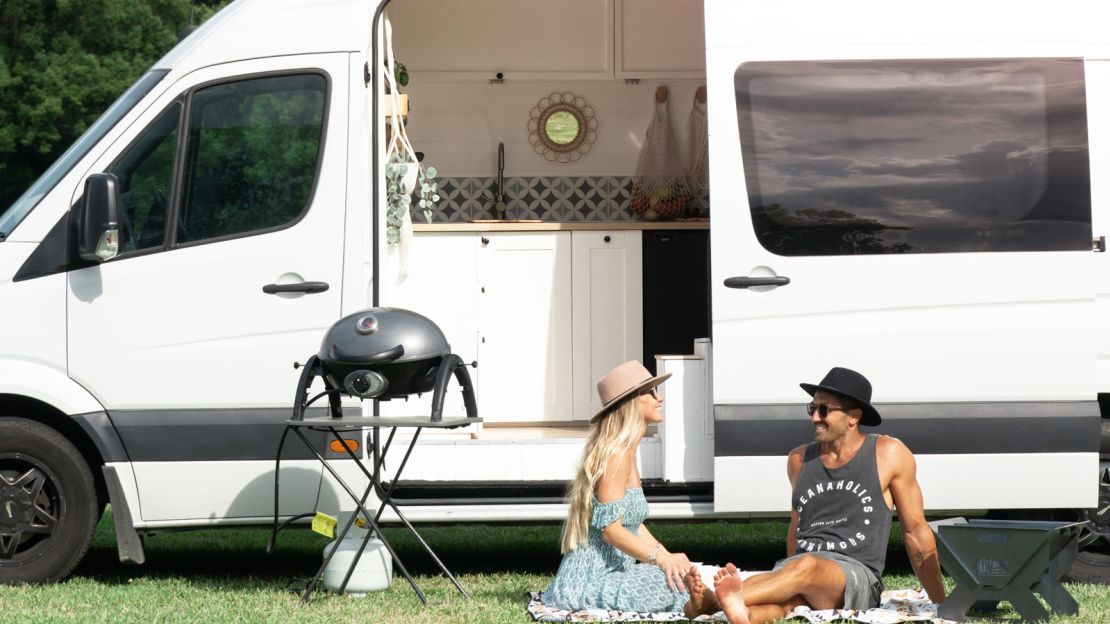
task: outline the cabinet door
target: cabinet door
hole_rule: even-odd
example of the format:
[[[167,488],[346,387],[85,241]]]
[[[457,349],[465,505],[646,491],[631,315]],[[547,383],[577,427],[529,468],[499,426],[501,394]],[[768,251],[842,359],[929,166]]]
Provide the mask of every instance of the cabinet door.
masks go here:
[[[482,377],[477,386],[480,416],[488,423],[523,422],[563,422],[571,420],[571,241],[569,232],[533,233],[488,233],[481,235],[479,250],[480,311],[479,368]]]
[[[384,254],[384,269],[381,276],[381,300],[383,305],[408,309],[426,316],[437,324],[444,333],[453,352],[469,363],[478,357],[476,344],[478,339],[477,251],[478,239],[474,232],[434,232],[416,234],[411,243],[407,275],[401,275],[399,253],[395,248]],[[417,397],[380,403],[381,415],[404,416],[427,415],[431,411],[432,392]],[[453,378],[444,405],[444,416],[462,417],[466,415],[461,393]],[[479,384],[480,370],[468,369],[473,382]],[[421,435],[434,435],[437,430],[427,430]]]
[[[572,236],[574,416],[575,420],[588,420],[601,406],[595,389],[597,380],[615,366],[625,361],[641,357],[643,340],[641,238],[640,231],[575,231]]]
[[[704,0],[616,0],[616,77],[621,78],[681,78],[702,79],[705,74]]]
[[[561,0],[554,2],[507,0],[468,0],[464,2],[436,0],[405,0],[389,4],[388,10],[398,59],[403,59],[409,71],[418,73],[422,81],[441,77],[458,80],[460,75],[486,79],[504,71],[511,80],[528,79],[608,78],[612,76],[613,0]]]

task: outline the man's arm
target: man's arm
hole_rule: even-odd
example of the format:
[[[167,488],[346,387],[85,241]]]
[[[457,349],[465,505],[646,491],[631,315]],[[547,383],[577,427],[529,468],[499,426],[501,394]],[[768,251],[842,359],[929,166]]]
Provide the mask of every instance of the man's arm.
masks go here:
[[[909,449],[900,441],[894,438],[884,436],[879,439],[882,446],[880,456],[891,471],[890,491],[897,510],[908,555],[915,573],[932,601],[939,604],[944,600],[945,594],[934,535],[924,517],[922,493],[916,477],[916,461]]]
[[[797,543],[796,535],[799,518],[798,514],[793,508],[793,498],[792,493],[803,464],[805,448],[805,446],[801,446],[794,449],[788,457],[788,464],[787,468],[791,489],[791,518],[786,539],[786,552],[788,557],[795,555]]]

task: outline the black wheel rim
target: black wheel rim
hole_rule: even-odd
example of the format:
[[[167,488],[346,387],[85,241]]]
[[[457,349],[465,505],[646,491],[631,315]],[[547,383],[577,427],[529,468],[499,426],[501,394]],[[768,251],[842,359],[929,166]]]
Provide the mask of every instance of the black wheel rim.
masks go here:
[[[0,560],[17,561],[31,558],[57,534],[64,512],[64,501],[53,473],[43,464],[34,458],[19,454],[0,454]]]
[[[1104,464],[1100,466],[1098,506],[1093,509],[1079,511],[1079,519],[1089,521],[1086,525],[1081,527],[1078,539],[1078,560],[1089,566],[1096,566],[1105,568],[1110,566],[1110,557],[1107,553],[1107,548],[1110,543],[1110,465]]]

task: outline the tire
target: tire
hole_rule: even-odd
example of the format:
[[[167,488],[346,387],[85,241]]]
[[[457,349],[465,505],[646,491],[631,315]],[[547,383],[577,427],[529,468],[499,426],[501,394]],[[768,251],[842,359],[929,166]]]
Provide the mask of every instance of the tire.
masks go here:
[[[73,444],[52,428],[27,419],[0,417],[0,584],[55,582],[65,578],[83,558],[89,547],[96,524],[99,506],[94,481],[88,465]]]
[[[1076,560],[1065,574],[1066,578],[1073,581],[1102,584],[1110,584],[1110,462],[1102,458],[1099,469],[1099,493],[1098,504],[1095,509],[1077,510],[1075,519],[1088,521],[1087,525],[1081,528],[1079,539],[1079,552]],[[1102,424],[1102,435],[1100,441],[1102,447],[1108,447],[1108,427],[1110,421],[1103,419]]]
[[[1110,583],[1110,554],[1093,550],[1082,550],[1076,560],[1066,573],[1067,579],[1079,582],[1106,584]]]

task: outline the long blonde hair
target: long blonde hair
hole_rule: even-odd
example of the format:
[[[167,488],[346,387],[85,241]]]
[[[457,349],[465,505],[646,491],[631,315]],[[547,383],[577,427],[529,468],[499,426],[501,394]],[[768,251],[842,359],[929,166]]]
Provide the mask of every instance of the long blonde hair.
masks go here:
[[[564,554],[587,541],[590,516],[592,512],[595,488],[610,460],[620,453],[633,448],[638,444],[646,429],[638,392],[626,399],[592,426],[579,463],[576,476],[568,489],[569,514],[563,528],[560,552]]]

